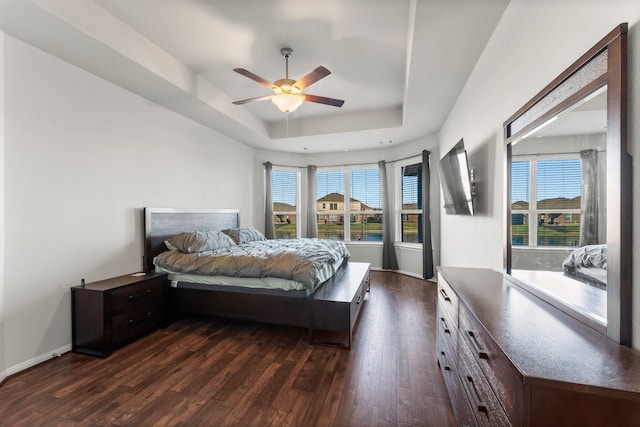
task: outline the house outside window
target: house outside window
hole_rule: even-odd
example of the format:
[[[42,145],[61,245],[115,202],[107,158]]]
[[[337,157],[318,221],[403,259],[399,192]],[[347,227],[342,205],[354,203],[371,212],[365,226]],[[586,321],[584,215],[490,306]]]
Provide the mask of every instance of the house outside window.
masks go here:
[[[300,234],[297,220],[299,216],[300,184],[300,172],[296,169],[278,168],[274,167],[272,171],[272,185],[273,215],[275,235],[276,239],[297,238]]]
[[[317,199],[316,205],[318,226],[318,238],[349,241],[359,241],[378,242],[382,241],[382,227],[383,215],[381,203],[379,180],[379,171],[376,165],[353,168],[319,170],[316,175]]]
[[[511,204],[512,213],[511,218],[512,246],[545,247],[572,247],[579,246],[580,238],[581,196],[581,161],[575,156],[551,156],[530,158],[522,156],[513,158],[511,178],[512,185]]]

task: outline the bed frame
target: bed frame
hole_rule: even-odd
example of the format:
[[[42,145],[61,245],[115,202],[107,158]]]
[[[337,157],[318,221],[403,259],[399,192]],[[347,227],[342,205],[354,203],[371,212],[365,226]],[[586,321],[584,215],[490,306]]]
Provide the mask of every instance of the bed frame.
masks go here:
[[[352,340],[352,332],[366,293],[369,289],[369,263],[346,263],[313,294],[302,291],[269,290],[258,292],[240,287],[215,287],[203,289],[176,286],[170,288],[170,305],[172,317],[185,316],[195,316],[222,317],[308,328],[310,341],[322,344],[339,345],[350,348]],[[201,230],[220,230],[240,226],[240,211],[225,209],[198,209],[144,208],[144,224],[145,240],[144,261],[145,271],[154,271],[153,258],[167,249],[163,242],[181,232]],[[332,337],[326,339],[322,337],[322,332],[331,331],[343,335],[348,334],[348,342],[337,341]]]

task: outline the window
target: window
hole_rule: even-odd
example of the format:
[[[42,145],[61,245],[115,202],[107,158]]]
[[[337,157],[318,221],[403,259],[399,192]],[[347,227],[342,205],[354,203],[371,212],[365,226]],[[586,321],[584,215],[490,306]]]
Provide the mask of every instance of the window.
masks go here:
[[[580,236],[581,178],[581,163],[579,158],[543,158],[529,159],[523,158],[517,160],[515,156],[512,165],[512,212],[512,246],[566,247],[579,246]]]
[[[381,200],[379,170],[378,167],[370,169],[361,169],[349,171],[349,189],[350,201],[349,205],[350,229],[350,241],[382,241],[382,226],[383,216]]]
[[[318,237],[327,239],[351,241],[382,241],[382,231],[383,211],[382,213],[378,167],[373,168],[318,171],[316,176]]]
[[[422,206],[422,162],[405,165],[400,167],[400,198],[401,202],[400,215],[400,233],[402,242],[411,243],[423,243]]]
[[[272,192],[275,236],[277,239],[294,238],[298,236],[297,220],[298,214],[299,184],[299,172],[293,170],[277,169],[274,167],[272,171]]]

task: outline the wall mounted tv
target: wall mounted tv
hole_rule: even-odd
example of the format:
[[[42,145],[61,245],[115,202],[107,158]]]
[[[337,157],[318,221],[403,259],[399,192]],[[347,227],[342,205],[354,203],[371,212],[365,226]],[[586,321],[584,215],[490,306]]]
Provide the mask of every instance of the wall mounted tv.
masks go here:
[[[472,177],[473,171],[469,168],[466,150],[465,150],[463,138],[440,160],[439,167],[439,172],[444,202],[444,209],[447,214],[462,215],[474,215],[474,198],[475,194]]]

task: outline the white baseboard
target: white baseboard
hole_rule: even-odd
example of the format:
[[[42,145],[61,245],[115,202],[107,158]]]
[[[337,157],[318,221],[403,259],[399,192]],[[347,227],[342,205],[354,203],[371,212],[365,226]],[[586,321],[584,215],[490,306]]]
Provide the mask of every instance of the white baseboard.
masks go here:
[[[58,357],[64,353],[71,351],[72,347],[71,344],[68,344],[51,351],[15,365],[8,368],[0,374],[0,382],[7,378],[8,376],[12,375],[36,365],[46,361],[54,357]]]

